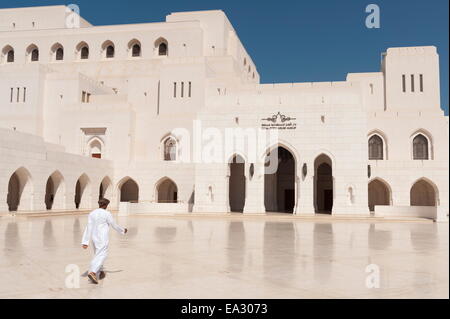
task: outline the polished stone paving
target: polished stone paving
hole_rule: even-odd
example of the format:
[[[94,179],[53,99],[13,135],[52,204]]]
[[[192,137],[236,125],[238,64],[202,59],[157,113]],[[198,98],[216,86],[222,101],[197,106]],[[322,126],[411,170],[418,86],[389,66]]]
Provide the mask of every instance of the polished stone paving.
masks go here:
[[[88,216],[67,215],[55,217],[0,217],[0,298],[238,298],[449,298],[449,225],[426,222],[389,222],[304,220],[258,217],[249,218],[163,217],[134,216],[117,218],[120,223],[129,228],[129,235],[122,237],[111,230],[110,255],[105,265],[108,277],[97,286],[89,283],[85,274],[92,252],[81,250],[80,241]],[[367,282],[374,284],[379,277],[379,288],[368,288]],[[68,288],[79,280],[79,288]],[[67,265],[78,265],[80,273],[70,271],[78,268]],[[379,274],[368,271],[379,269]]]

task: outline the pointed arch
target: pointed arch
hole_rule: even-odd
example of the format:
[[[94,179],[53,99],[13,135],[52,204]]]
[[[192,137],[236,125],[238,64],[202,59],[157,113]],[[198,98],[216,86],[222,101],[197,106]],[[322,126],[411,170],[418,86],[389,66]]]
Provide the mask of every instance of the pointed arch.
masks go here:
[[[126,176],[120,180],[117,187],[118,191],[118,196],[119,202],[138,202],[139,200],[139,186],[137,182],[132,178],[128,176]]]
[[[7,204],[10,211],[25,211],[33,209],[33,202],[34,192],[31,173],[25,168],[21,167],[11,174],[8,185]]]
[[[57,170],[50,175],[47,180],[46,187],[45,200],[45,204],[48,211],[53,209],[57,210],[61,210],[65,209],[66,198],[65,183],[63,175]]]
[[[105,150],[105,145],[104,140],[97,136],[93,136],[95,137],[90,138],[87,143],[87,148],[89,153],[89,157],[100,159],[104,158]]]
[[[90,179],[86,174],[82,174],[77,181],[75,187],[75,205],[76,209],[89,209],[91,208],[92,200],[91,183]]]
[[[101,47],[102,49],[103,54],[103,58],[110,59],[114,58],[115,56],[115,44],[110,40],[108,40],[104,42]]]
[[[424,129],[418,129],[410,136],[410,140],[411,158],[414,160],[430,160],[434,159],[433,140],[431,133]]]
[[[81,41],[76,47],[76,52],[78,61],[79,60],[87,60],[89,59],[90,51],[89,45],[84,41]]]
[[[372,130],[368,135],[369,160],[387,160],[388,158],[388,141],[385,133],[377,129],[376,130]]]
[[[155,198],[158,203],[177,203],[178,201],[178,188],[176,184],[173,180],[168,177],[162,177],[155,185]]]
[[[63,61],[64,59],[64,47],[58,42],[54,44],[53,45],[51,48],[51,60],[54,61]]]
[[[335,195],[334,186],[335,181],[334,180],[333,172],[334,168],[332,159],[327,153],[322,153],[316,157],[314,163],[314,201],[315,209],[316,213],[321,213],[332,214],[333,210],[334,200]]]
[[[141,57],[142,53],[142,46],[140,41],[136,39],[133,39],[128,42],[128,47],[129,57],[134,58]]]
[[[298,158],[294,148],[289,147],[288,144],[282,141],[279,141],[267,149],[265,153],[264,164],[265,162],[264,179],[264,203],[266,212],[278,212],[295,213],[296,210],[298,197],[298,187],[297,168]]]
[[[31,44],[27,47],[26,52],[26,57],[28,62],[38,62],[39,60],[39,49],[35,44]]]
[[[15,53],[14,49],[11,45],[8,45],[4,46],[1,53],[2,53],[2,63],[11,63],[15,62]]]
[[[376,177],[371,180],[368,185],[368,205],[371,212],[375,211],[375,206],[388,206],[392,205],[392,190],[390,185],[382,178]]]
[[[434,182],[429,179],[425,177],[421,177],[414,182],[411,187],[410,192],[410,206],[439,206],[439,192],[438,188]]]
[[[165,38],[161,37],[157,39],[154,44],[155,50],[157,56],[168,56],[169,54],[169,46],[168,42]]]
[[[178,139],[172,135],[170,134],[164,137],[161,141],[161,146],[162,154],[161,154],[163,161],[177,161],[179,157],[179,146]]]
[[[100,184],[99,189],[99,200],[104,198],[111,199],[112,197],[113,189],[112,184],[112,180],[109,176],[105,176],[107,177],[104,177]]]

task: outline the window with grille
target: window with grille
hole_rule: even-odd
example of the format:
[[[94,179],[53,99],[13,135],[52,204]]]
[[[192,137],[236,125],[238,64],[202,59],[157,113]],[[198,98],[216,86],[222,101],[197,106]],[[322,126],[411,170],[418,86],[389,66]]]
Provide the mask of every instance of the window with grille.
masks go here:
[[[413,159],[416,160],[428,160],[429,158],[429,154],[428,147],[429,147],[427,138],[421,134],[419,134],[414,138],[413,143]]]
[[[380,136],[376,135],[373,135],[369,140],[369,160],[382,160],[384,159],[383,148],[383,141]]]

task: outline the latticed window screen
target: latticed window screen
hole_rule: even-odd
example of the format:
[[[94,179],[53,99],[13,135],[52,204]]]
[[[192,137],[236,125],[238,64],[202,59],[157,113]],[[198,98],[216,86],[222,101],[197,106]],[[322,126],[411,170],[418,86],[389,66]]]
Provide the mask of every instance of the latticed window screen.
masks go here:
[[[164,160],[167,161],[175,161],[176,159],[176,142],[174,139],[170,138],[166,140],[164,144]]]
[[[426,137],[420,134],[414,138],[413,143],[413,156],[414,160],[427,160],[429,159],[428,148],[428,141]]]
[[[369,160],[382,160],[384,159],[383,148],[383,140],[377,135],[373,135],[369,140]]]

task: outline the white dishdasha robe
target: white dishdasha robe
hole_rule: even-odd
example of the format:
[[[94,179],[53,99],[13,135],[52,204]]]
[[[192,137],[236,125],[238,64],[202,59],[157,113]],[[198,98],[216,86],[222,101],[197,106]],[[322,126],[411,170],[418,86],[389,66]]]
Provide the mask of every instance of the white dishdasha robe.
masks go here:
[[[95,255],[91,262],[89,272],[96,273],[102,270],[104,262],[106,259],[108,254],[109,236],[109,227],[111,226],[118,232],[125,235],[125,229],[115,223],[111,213],[109,211],[102,209],[96,209],[89,214],[88,221],[83,237],[82,245],[89,245],[91,240],[92,240]]]

